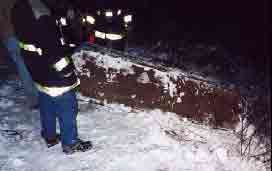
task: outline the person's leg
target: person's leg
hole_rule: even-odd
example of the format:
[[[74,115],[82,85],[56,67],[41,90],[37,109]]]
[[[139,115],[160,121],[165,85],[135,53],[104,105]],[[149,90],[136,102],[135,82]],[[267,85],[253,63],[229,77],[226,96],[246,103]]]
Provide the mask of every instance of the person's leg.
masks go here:
[[[78,138],[77,121],[76,119],[78,111],[78,104],[76,98],[75,92],[72,90],[62,95],[55,98],[56,106],[56,110],[59,121],[61,136],[62,145],[69,145],[74,144],[78,142]]]
[[[37,89],[34,84],[30,74],[28,71],[24,61],[20,53],[19,41],[13,36],[10,37],[4,40],[3,41],[4,46],[7,48],[9,55],[12,59],[16,65],[19,76],[23,84],[24,88],[30,97],[33,98],[33,99],[38,97],[38,93]]]
[[[39,100],[40,114],[41,126],[42,130],[41,132],[43,137],[47,139],[55,139],[57,135],[56,134],[56,118],[55,105],[52,97],[44,93],[40,92],[39,93]]]
[[[78,137],[77,122],[76,118],[78,111],[78,104],[76,99],[76,95],[73,89],[72,91],[68,92],[61,96],[57,97],[57,112],[59,120],[61,133],[61,137],[63,152],[66,154],[71,154],[75,152],[84,152],[89,150],[92,149],[92,145],[91,141],[84,141],[79,139]]]

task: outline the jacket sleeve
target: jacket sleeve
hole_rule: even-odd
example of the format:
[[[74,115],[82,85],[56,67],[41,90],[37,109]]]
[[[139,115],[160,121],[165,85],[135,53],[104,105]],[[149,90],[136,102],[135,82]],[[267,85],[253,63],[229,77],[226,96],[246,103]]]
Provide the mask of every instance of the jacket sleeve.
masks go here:
[[[50,16],[43,16],[38,20],[40,20],[41,26],[40,34],[38,36],[38,43],[43,50],[43,55],[46,56],[51,64],[55,64],[57,62],[61,59],[65,57],[68,57],[72,54],[67,53],[65,47],[61,46],[60,39],[59,41],[60,36],[58,34],[58,29],[56,25],[56,21],[54,17]]]
[[[71,53],[67,51],[66,47],[65,47],[61,45],[61,41],[59,39],[60,37],[58,31],[58,27],[57,27],[55,18],[51,16],[41,16],[40,21],[43,26],[41,29],[40,33],[38,36],[38,43],[41,47],[43,50],[43,55],[47,58],[49,63],[51,67],[55,70],[62,76],[69,76],[70,73],[73,72],[74,68],[73,62],[71,58]]]

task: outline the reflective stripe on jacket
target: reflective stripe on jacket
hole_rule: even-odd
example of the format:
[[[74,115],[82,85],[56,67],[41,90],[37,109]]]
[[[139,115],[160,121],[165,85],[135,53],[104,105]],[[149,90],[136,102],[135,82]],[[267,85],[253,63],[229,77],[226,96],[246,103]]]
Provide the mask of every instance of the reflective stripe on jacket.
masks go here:
[[[47,94],[52,97],[56,97],[61,95],[73,89],[79,85],[80,84],[80,80],[78,79],[76,83],[73,85],[66,87],[49,87],[43,86],[37,83],[35,84],[39,91],[43,92]]]

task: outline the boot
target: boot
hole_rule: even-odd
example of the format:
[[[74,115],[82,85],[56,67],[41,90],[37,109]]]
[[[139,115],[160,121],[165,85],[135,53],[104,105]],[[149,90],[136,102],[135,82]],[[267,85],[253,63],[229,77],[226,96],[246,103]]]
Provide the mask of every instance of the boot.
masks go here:
[[[52,147],[56,145],[60,142],[60,134],[56,134],[56,137],[51,138],[45,137],[44,133],[42,131],[41,135],[45,142],[48,148]]]
[[[93,146],[91,142],[92,141],[83,141],[79,139],[78,142],[74,143],[76,144],[67,145],[63,145],[63,152],[68,155],[72,154],[76,152],[85,152],[91,150]]]

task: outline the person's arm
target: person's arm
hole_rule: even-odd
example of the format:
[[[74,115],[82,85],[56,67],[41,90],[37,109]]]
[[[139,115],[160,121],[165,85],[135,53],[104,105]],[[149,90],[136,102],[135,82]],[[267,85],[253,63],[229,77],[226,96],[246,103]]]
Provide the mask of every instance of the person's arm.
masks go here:
[[[41,33],[39,36],[39,45],[40,43],[42,49],[44,49],[44,54],[48,59],[50,65],[59,73],[63,75],[66,75],[73,71],[73,63],[71,57],[71,53],[67,52],[65,47],[62,46],[59,39],[58,31],[54,17],[50,16],[45,16],[39,20],[45,25],[41,29]]]

